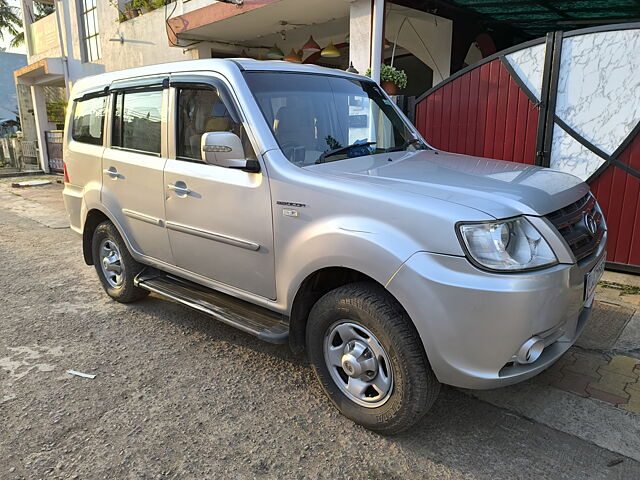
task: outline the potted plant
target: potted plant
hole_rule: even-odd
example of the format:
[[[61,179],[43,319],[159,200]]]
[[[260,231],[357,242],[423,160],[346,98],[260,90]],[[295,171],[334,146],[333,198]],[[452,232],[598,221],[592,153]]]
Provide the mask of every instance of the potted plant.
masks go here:
[[[399,70],[392,66],[391,66],[382,63],[380,73],[380,80],[381,86],[388,95],[398,95],[400,90],[406,88],[407,84],[407,75],[403,70]],[[371,77],[371,69],[367,69],[365,75]]]
[[[132,6],[137,9],[142,13],[146,13],[162,7],[166,4],[166,0],[132,0]]]
[[[143,14],[149,11],[149,4],[148,0],[132,0],[131,5],[131,7],[137,11],[139,15]]]
[[[138,16],[138,9],[134,7],[133,2],[128,2],[130,3],[125,4],[125,10],[124,14],[126,18],[126,19],[130,19],[134,18]]]

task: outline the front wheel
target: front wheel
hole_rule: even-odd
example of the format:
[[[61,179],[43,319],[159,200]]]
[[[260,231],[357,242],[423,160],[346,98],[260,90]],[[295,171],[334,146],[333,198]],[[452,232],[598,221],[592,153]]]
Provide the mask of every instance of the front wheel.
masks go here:
[[[394,298],[378,284],[363,282],[340,287],[324,295],[314,306],[310,314],[306,334],[307,350],[314,370],[326,394],[342,414],[369,429],[387,434],[399,433],[415,424],[429,409],[437,397],[440,385],[430,367],[417,332],[406,313]]]

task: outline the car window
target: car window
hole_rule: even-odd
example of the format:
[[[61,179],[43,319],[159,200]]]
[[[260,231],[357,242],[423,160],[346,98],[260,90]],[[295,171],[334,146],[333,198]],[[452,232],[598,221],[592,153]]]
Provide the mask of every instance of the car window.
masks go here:
[[[326,75],[316,75],[273,72],[245,72],[245,77],[263,115],[282,151],[293,164],[304,166],[373,154],[427,148],[414,134],[410,126],[400,116],[374,82]]]
[[[161,132],[162,90],[157,90],[130,91],[118,92],[116,96],[113,128],[112,145],[128,149],[149,153],[161,154]]]
[[[177,158],[201,160],[201,138],[204,133],[211,132],[232,132],[239,136],[243,144],[246,158],[256,158],[252,148],[242,124],[234,121],[228,107],[223,100],[216,89],[202,86],[204,88],[178,88],[176,147]]]
[[[72,136],[73,140],[84,143],[99,145],[103,144],[104,123],[106,96],[97,97],[76,101],[74,111],[72,127]]]

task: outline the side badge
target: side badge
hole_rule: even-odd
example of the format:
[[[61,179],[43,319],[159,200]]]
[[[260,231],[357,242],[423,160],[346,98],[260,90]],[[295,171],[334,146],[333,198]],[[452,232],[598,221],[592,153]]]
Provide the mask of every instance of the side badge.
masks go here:
[[[285,208],[282,210],[283,216],[294,217],[298,217],[299,214],[298,211],[294,209]]]

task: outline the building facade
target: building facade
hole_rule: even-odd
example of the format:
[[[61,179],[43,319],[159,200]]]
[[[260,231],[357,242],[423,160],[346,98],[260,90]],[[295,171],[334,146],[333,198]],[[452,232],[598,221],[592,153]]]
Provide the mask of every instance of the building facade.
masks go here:
[[[596,9],[575,2],[562,6],[550,6],[546,1],[441,0],[200,0],[41,0],[54,6],[53,13],[37,20],[33,0],[21,0],[29,64],[15,72],[16,87],[27,92],[28,101],[21,102],[20,111],[25,139],[37,143],[39,160],[43,170],[48,171],[51,164],[47,146],[47,137],[56,138],[55,132],[60,128],[60,113],[74,81],[87,75],[159,63],[192,59],[246,56],[259,59],[282,59],[345,69],[351,65],[362,74],[371,68],[371,76],[378,81],[381,63],[387,63],[407,72],[408,84],[401,94],[411,97],[418,97],[459,70],[501,50],[543,36],[546,32],[605,24],[639,16],[638,8]],[[408,107],[410,119],[414,109]]]
[[[410,77],[408,89],[416,96],[450,75],[453,21],[416,8],[379,0],[326,0],[319,2],[308,0],[180,0],[164,2],[160,0],[52,0],[55,12],[36,21],[33,0],[21,0],[29,64],[15,72],[15,83],[30,92],[30,103],[20,110],[27,126],[30,114],[35,128],[25,132],[25,138],[37,142],[40,165],[45,172],[60,166],[58,160],[51,159],[47,143],[61,127],[55,112],[60,110],[59,96],[68,97],[70,88],[77,79],[88,75],[146,65],[191,59],[245,56],[260,59],[285,59],[345,69],[351,65],[362,73],[371,68],[373,77],[378,76],[381,62],[393,56],[397,66],[406,70]]]

